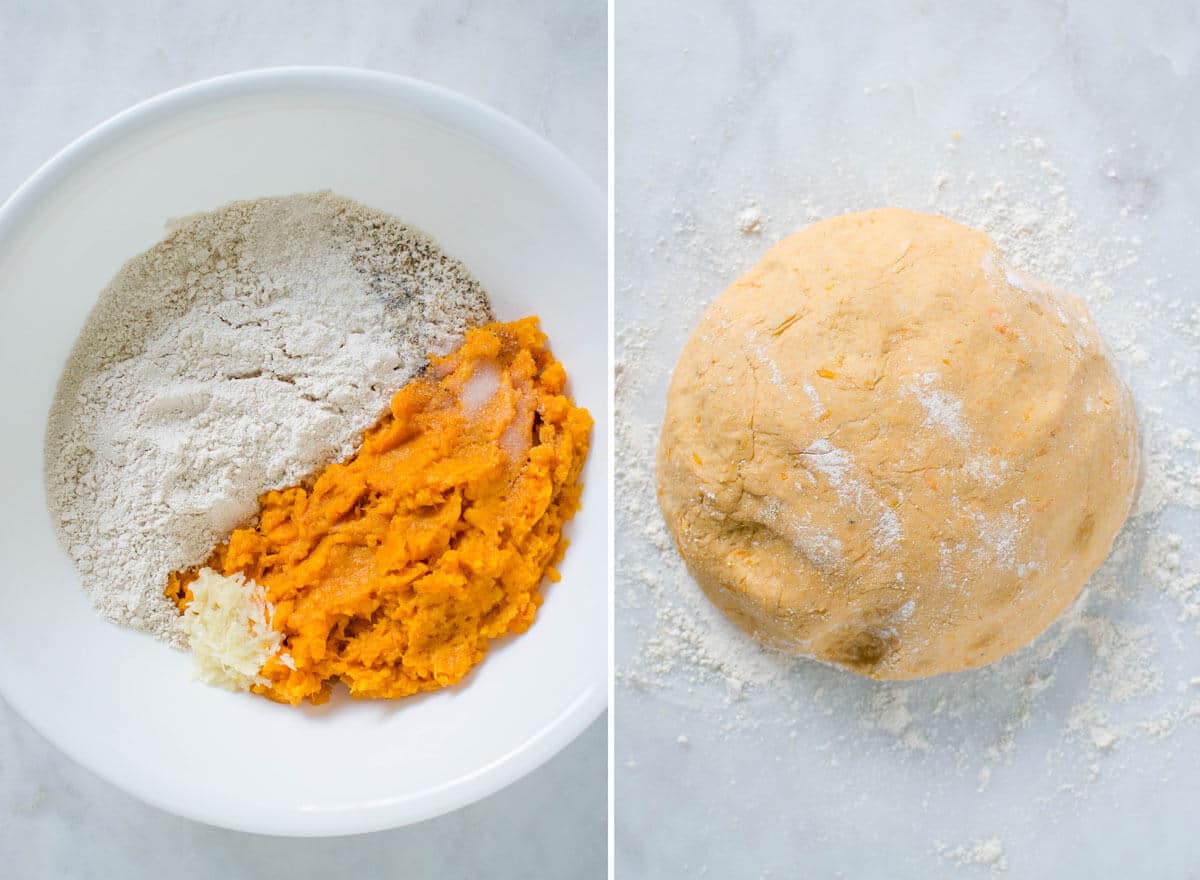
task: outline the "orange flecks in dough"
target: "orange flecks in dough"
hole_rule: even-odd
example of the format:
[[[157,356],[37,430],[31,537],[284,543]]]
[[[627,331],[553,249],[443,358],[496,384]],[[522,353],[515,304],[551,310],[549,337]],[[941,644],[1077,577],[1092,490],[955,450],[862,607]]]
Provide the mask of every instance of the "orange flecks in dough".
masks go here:
[[[1014,341],[1018,338],[1018,334],[1011,328],[1008,316],[1000,309],[992,308],[988,310],[991,321],[992,328],[998,333],[1010,341]]]
[[[579,507],[578,479],[586,456],[592,419],[565,394],[566,373],[547,349],[535,317],[509,324],[492,324],[469,332],[461,349],[445,358],[434,358],[426,372],[395,394],[388,414],[365,435],[359,452],[348,462],[328,465],[311,483],[261,495],[257,525],[236,530],[206,564],[227,575],[238,571],[264,587],[274,608],[272,626],[282,633],[293,670],[277,655],[260,670],[269,683],[254,689],[270,698],[291,703],[326,701],[334,681],[343,681],[355,697],[396,698],[457,683],[483,658],[490,639],[527,630],[541,602],[539,586],[543,576],[558,580],[553,566],[564,552],[563,525]],[[189,573],[172,575],[167,594],[186,606]]]
[[[836,378],[836,373],[830,370],[823,368],[817,369],[817,375],[825,379],[832,379]]]

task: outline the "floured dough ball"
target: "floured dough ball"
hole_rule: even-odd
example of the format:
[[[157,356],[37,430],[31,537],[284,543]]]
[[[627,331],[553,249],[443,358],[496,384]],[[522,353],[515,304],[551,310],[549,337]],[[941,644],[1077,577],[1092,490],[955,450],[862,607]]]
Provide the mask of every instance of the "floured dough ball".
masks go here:
[[[681,552],[706,594],[738,624],[769,646],[827,661],[876,678],[905,679],[982,666],[1028,644],[1072,602],[1106,555],[1130,509],[1138,473],[1135,407],[1082,303],[1008,269],[988,236],[938,216],[888,209],[838,217],[809,227],[780,243],[710,306],[681,354],[671,383],[657,461],[661,506]]]

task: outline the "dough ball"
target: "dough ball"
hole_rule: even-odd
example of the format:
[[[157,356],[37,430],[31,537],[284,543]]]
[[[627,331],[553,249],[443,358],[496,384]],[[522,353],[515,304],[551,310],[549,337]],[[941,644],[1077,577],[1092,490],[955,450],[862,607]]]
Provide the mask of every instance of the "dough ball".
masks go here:
[[[1033,640],[1072,602],[1107,554],[1129,511],[1137,482],[1138,448],[1134,405],[1081,301],[1026,278],[1005,265],[989,236],[941,217],[887,208],[818,222],[780,243],[710,306],[685,347],[673,373],[658,454],[658,488],[662,509],[682,555],[708,597],[747,632],[771,647],[832,663],[875,678],[906,679],[977,667],[1002,657]]]

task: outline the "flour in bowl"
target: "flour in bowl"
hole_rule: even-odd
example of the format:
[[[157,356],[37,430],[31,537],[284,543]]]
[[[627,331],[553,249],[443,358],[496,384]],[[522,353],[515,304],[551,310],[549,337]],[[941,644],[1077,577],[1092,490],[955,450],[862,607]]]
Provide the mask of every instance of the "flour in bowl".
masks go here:
[[[328,192],[239,202],[173,223],[166,238],[122,267],[88,317],[65,366],[48,422],[44,457],[48,502],[61,542],[76,563],[84,590],[106,618],[183,646],[174,605],[162,595],[168,573],[197,565],[236,527],[253,515],[260,492],[298,482],[318,468],[353,453],[363,430],[377,420],[395,391],[424,367],[428,354],[456,348],[466,330],[492,319],[486,294],[460,263],[444,254],[430,238],[386,214]]]

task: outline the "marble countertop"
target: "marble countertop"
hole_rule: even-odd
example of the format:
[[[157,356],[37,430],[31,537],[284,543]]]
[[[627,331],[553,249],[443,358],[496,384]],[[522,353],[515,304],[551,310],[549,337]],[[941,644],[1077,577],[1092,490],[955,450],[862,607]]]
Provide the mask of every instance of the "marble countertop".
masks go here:
[[[462,0],[411,3],[219,2],[188,4],[127,0],[118,4],[67,2],[5,5],[0,11],[0,102],[7,123],[0,141],[0,196],[5,197],[44,161],[78,134],[137,101],[188,82],[247,68],[296,64],[329,64],[373,68],[422,78],[468,94],[514,117],[558,146],[602,186],[606,176],[606,12],[602,3],[523,2],[478,4]],[[0,702],[0,851],[5,854],[4,876],[18,878],[96,877],[152,878],[273,877],[386,876],[603,877],[607,846],[606,721],[603,717],[547,765],[495,795],[455,813],[408,828],[351,838],[296,841],[228,832],[183,820],[142,804],[68,761]]]
[[[1194,805],[1200,793],[1200,296],[1197,240],[1200,26],[1192,3],[1041,2],[955,4],[883,0],[851,13],[843,2],[674,0],[652,4],[618,3],[616,18],[617,597],[616,806],[617,874],[630,877],[839,878],[1200,876]],[[1086,298],[1137,398],[1148,464],[1140,508],[1083,600],[1035,646],[984,671],[922,682],[883,684],[763,652],[715,617],[686,574],[658,519],[650,470],[670,367],[703,307],[779,238],[817,218],[889,204],[944,212],[992,230],[1015,261]]]

